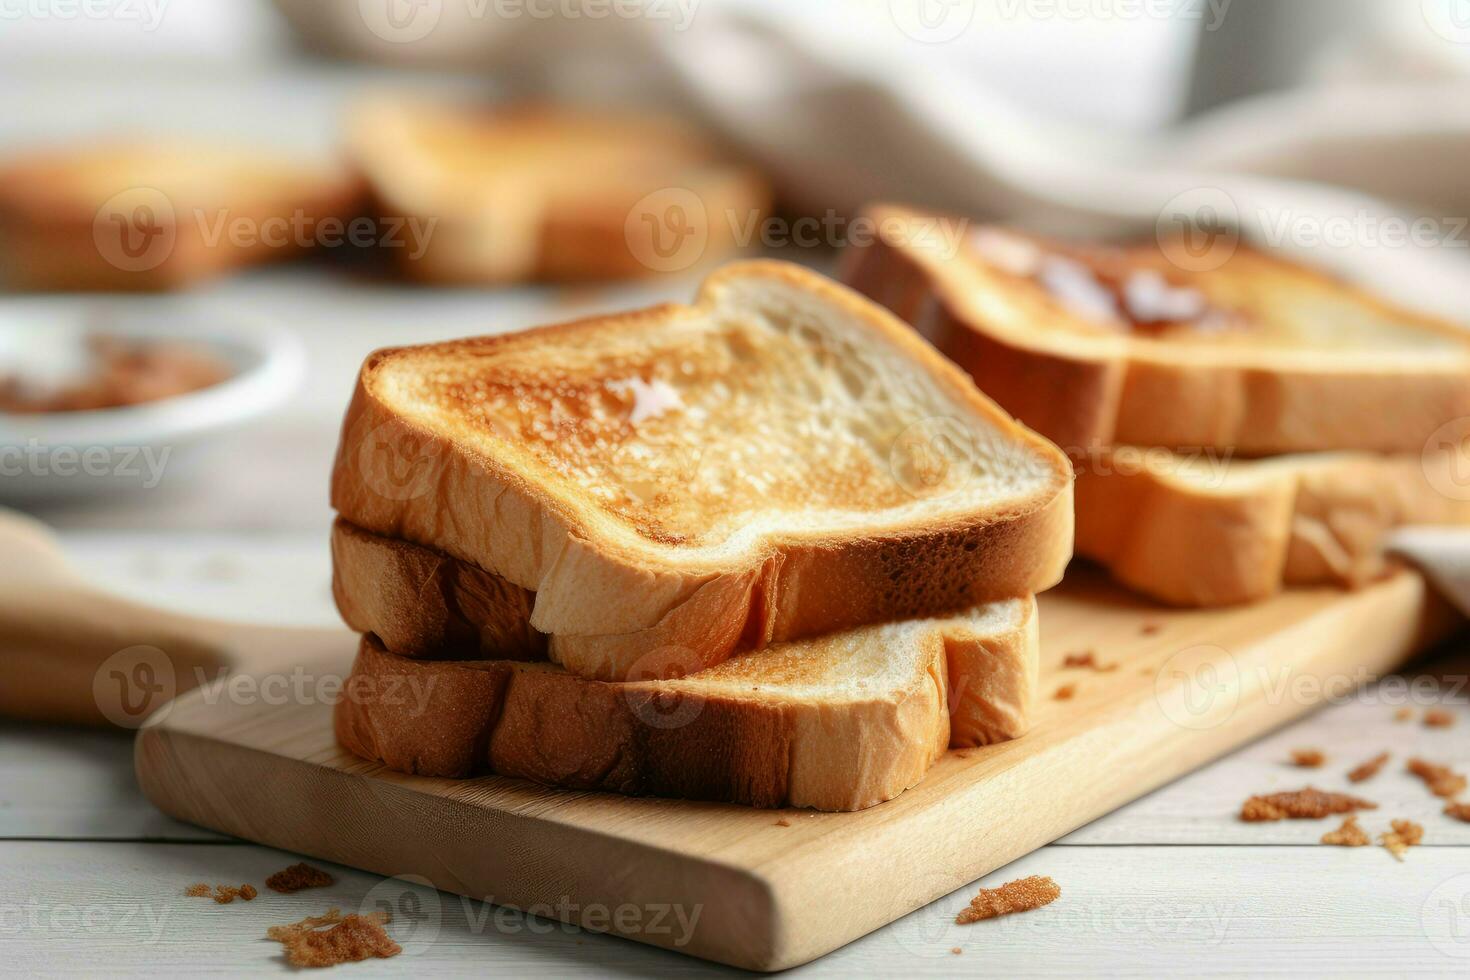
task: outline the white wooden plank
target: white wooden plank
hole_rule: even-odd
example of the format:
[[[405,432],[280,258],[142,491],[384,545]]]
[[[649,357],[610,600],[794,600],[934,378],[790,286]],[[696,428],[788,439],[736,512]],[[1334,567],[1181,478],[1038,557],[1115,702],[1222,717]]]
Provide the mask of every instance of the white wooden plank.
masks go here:
[[[1419,849],[1400,865],[1380,848],[1276,847],[1131,847],[1050,847],[989,876],[986,885],[1030,874],[1049,874],[1063,887],[1061,900],[1042,910],[964,927],[951,920],[975,889],[973,885],[795,972],[812,977],[865,975],[1004,976],[1213,973],[1254,976],[1309,962],[1314,975],[1461,973],[1470,965],[1470,848]],[[255,902],[222,906],[181,895],[192,881],[256,883],[294,858],[262,847],[9,842],[0,845],[0,875],[9,885],[0,912],[8,971],[142,976],[173,970],[235,972],[284,969],[278,947],[262,938],[267,926],[339,906],[349,911],[386,901],[399,907],[403,957],[353,967],[353,976],[417,973],[584,976],[608,975],[705,976],[726,970],[649,947],[515,914],[338,867],[338,885],[285,897],[266,891]]]
[[[0,837],[140,839],[155,838],[224,840],[220,835],[170,819],[153,807],[138,790],[132,768],[132,742],[130,733],[30,726],[0,721]]]

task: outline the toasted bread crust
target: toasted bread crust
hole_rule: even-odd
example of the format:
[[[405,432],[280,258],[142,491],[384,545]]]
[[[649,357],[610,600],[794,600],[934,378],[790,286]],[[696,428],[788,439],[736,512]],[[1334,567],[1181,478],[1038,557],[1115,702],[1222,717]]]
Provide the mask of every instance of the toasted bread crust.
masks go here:
[[[1331,450],[1417,452],[1438,427],[1470,414],[1470,347],[1437,361],[1422,357],[1408,370],[1373,365],[1334,363],[1330,356],[1309,364],[1260,347],[1223,348],[1206,358],[1185,356],[1165,342],[1132,343],[1123,338],[1069,338],[1066,344],[1050,343],[1021,331],[999,329],[982,316],[950,269],[955,259],[912,245],[896,229],[935,218],[906,208],[879,205],[868,212],[879,233],[872,243],[848,248],[842,279],[905,319],[973,376],[980,388],[1018,418],[1071,452],[1090,452],[1116,445],[1231,450],[1249,456]],[[1459,339],[1463,334],[1451,324],[1397,308],[1375,296],[1336,281],[1332,289],[1361,307],[1399,318],[1422,329]],[[1289,269],[1291,275],[1319,282],[1330,281],[1320,274],[1242,249],[1238,258],[1266,270]]]
[[[545,658],[547,639],[529,627],[529,595],[504,580],[473,565],[419,545],[374,535],[338,518],[332,530],[333,593],[345,621],[355,631],[373,633],[382,625],[374,640],[388,652],[410,659],[463,660],[535,660]],[[949,711],[951,744],[957,747],[981,746],[1021,736],[1029,726],[1029,713],[1037,683],[1038,626],[1034,602],[1027,600],[1014,629],[980,633],[953,622],[943,627],[946,668],[946,703]],[[673,666],[667,658],[648,660],[661,652],[656,646],[638,650],[636,659],[648,665],[648,673]]]
[[[857,810],[889,799],[918,782],[948,744],[948,721],[939,677],[944,671],[938,642],[929,652],[933,675],[905,697],[828,709],[818,703],[711,693],[659,691],[656,684],[612,684],[582,679],[549,666],[498,661],[466,663],[410,660],[385,652],[373,637],[365,637],[348,683],[349,695],[336,705],[335,726],[338,741],[352,753],[409,773],[456,777],[495,772],[568,788],[734,802],[760,807],[798,806],[829,810]]]
[[[149,231],[171,241],[168,252],[155,262],[145,256],[138,265],[103,253],[96,235],[113,233],[96,223],[116,217],[102,212],[105,200],[93,200],[79,188],[72,188],[56,164],[70,156],[59,152],[20,159],[0,169],[0,281],[15,289],[64,290],[150,291],[182,288],[235,269],[287,259],[298,254],[304,247],[290,231],[285,242],[277,240],[274,225],[300,214],[309,225],[327,219],[346,222],[361,213],[366,203],[366,185],[348,172],[303,165],[300,172],[301,186],[288,191],[252,193],[222,183],[214,200],[185,199],[166,186],[152,187],[170,202],[172,213],[148,212]],[[251,228],[255,240],[234,240],[230,227]]]
[[[694,560],[676,548],[656,547],[595,517],[582,495],[553,483],[535,482],[511,460],[482,457],[401,416],[383,401],[373,385],[379,366],[413,348],[380,351],[367,358],[348,412],[333,474],[332,505],[344,518],[372,533],[437,548],[536,593],[532,626],[553,636],[552,657],[577,674],[611,680],[624,680],[651,649],[676,649],[692,671],[720,662],[738,649],[827,633],[869,623],[919,617],[1043,590],[1058,582],[1071,552],[1071,468],[1058,450],[1006,417],[961,374],[907,328],[857,296],[814,274],[783,263],[758,262],[733,265],[707,280],[699,302],[711,305],[725,283],[763,276],[811,290],[877,329],[931,372],[935,383],[1048,465],[1046,486],[1005,506],[922,524],[865,527],[861,532],[786,532],[761,537],[741,554]],[[680,307],[667,307],[544,329],[559,332],[615,329],[622,321],[681,316]],[[401,452],[380,451],[385,438],[415,447],[406,486]],[[503,337],[464,341],[477,349],[505,342]]]
[[[1444,494],[1434,485],[1447,486],[1453,461],[1448,453],[1426,457],[1359,454],[1307,454],[1266,461],[1220,461],[1226,475],[1214,477],[1192,471],[1166,452],[1119,449],[1077,463],[1077,554],[1102,562],[1121,583],[1157,599],[1181,606],[1220,606],[1258,600],[1291,585],[1362,585],[1385,572],[1382,540],[1393,528],[1411,523],[1470,524],[1470,500]]]

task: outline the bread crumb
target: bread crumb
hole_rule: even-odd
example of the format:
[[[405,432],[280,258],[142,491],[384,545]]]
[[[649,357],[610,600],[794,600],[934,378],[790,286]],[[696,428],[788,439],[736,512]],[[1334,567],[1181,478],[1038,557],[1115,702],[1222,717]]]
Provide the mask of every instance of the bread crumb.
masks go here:
[[[1321,844],[1348,847],[1366,846],[1371,843],[1369,836],[1358,824],[1356,816],[1348,816],[1337,830],[1326,832],[1321,839]]]
[[[1421,723],[1426,727],[1439,728],[1446,728],[1452,726],[1455,721],[1455,716],[1448,710],[1441,708],[1434,708],[1425,712]]]
[[[1150,636],[1155,635],[1162,630],[1162,626],[1157,623],[1149,622],[1141,625],[1140,629],[1140,633],[1145,636]]]
[[[1450,801],[1446,806],[1443,812],[1449,816],[1464,822],[1470,823],[1470,803]]]
[[[1292,750],[1291,755],[1293,765],[1306,768],[1316,768],[1322,766],[1326,760],[1326,756],[1321,750],[1313,748],[1301,748]]]
[[[1330,815],[1350,812],[1359,809],[1377,809],[1376,803],[1344,794],[1322,791],[1310,786],[1300,790],[1253,796],[1243,803],[1239,819],[1248,822],[1262,822],[1286,819],[1318,819]]]
[[[186,897],[209,897],[212,888],[206,883],[197,883],[189,885],[185,890]]]
[[[1064,701],[1072,699],[1076,691],[1076,684],[1064,684],[1057,688],[1054,694],[1054,700]]]
[[[791,825],[790,821],[786,818],[782,818],[775,821],[775,826],[786,827],[790,827]]]
[[[252,901],[258,893],[255,887],[247,883],[239,886],[220,884],[214,885],[212,891],[210,885],[203,883],[195,883],[185,888],[185,896],[190,897],[211,897],[218,905],[230,904],[237,898],[246,901]]]
[[[332,908],[324,915],[306,918],[294,924],[271,926],[267,932],[267,937],[283,944],[288,963],[297,967],[324,967],[376,957],[389,958],[399,954],[402,948],[388,936],[382,925],[391,919],[386,912],[342,915],[340,909]]]
[[[1064,659],[1063,668],[1082,668],[1091,669],[1097,672],[1110,672],[1116,670],[1119,665],[1115,662],[1104,665],[1097,660],[1095,651],[1089,650],[1078,653],[1067,654]]]
[[[950,950],[951,953],[955,955],[961,955],[963,951],[961,947],[952,947]]]
[[[1420,844],[1423,838],[1423,829],[1421,825],[1408,820],[1391,820],[1392,830],[1380,835],[1380,842],[1397,860],[1401,861],[1408,848]]]
[[[284,894],[290,894],[304,889],[329,886],[335,883],[334,877],[324,870],[302,863],[297,863],[271,875],[266,879],[266,884],[271,890]]]
[[[1061,893],[1059,886],[1048,876],[1031,876],[1012,881],[992,889],[982,889],[956,917],[956,924],[967,924],[1008,914],[1032,910],[1049,904],[1057,899]]]
[[[1389,752],[1384,752],[1379,755],[1358,765],[1347,774],[1347,778],[1352,782],[1357,783],[1365,781],[1376,776],[1390,758]]]
[[[253,900],[258,894],[257,889],[252,885],[247,883],[241,886],[239,890],[239,894],[242,899],[248,901]]]
[[[1421,779],[1434,795],[1444,798],[1453,798],[1466,788],[1467,780],[1464,775],[1456,773],[1446,766],[1435,764],[1419,758],[1413,758],[1408,761],[1407,771]]]
[[[1413,709],[1406,706],[1398,709],[1393,716],[1395,721],[1403,722],[1411,720],[1414,715]]]

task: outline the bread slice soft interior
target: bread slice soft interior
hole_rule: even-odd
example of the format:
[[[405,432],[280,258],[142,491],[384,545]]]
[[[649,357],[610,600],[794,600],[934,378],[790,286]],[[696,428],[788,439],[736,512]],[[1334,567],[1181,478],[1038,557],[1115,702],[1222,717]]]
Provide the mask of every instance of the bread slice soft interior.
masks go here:
[[[1240,244],[1197,258],[1173,242],[1117,248],[1063,243],[897,206],[878,206],[867,214],[878,230],[873,242],[848,249],[843,279],[898,314],[966,370],[1006,409],[1071,452],[1090,452],[1116,445],[1226,450],[1253,456],[1324,450],[1418,451],[1439,427],[1470,413],[1470,338],[1460,326],[1412,311],[1326,275]]]
[[[1182,606],[1220,606],[1262,599],[1290,586],[1334,584],[1352,587],[1372,580],[1386,571],[1382,542],[1390,530],[1407,524],[1470,525],[1470,492],[1464,492],[1464,449],[1411,455],[1328,453],[1287,455],[1263,460],[1245,460],[1205,453],[1177,454],[1157,449],[1118,447],[1077,460],[1077,554],[1100,562],[1120,582],[1151,597]]]
[[[1013,421],[910,330],[873,304],[813,273],[782,262],[729,265],[707,280],[694,307],[668,306],[522,333],[376,352],[365,362],[346,420],[333,476],[332,503],[341,516],[373,533],[435,547],[534,593],[531,624],[552,637],[552,656],[578,674],[618,680],[651,648],[676,650],[691,672],[721,661],[735,651],[872,623],[933,614],[1046,589],[1058,581],[1071,552],[1071,468],[1057,448]]]
[[[1037,671],[1036,614],[1032,598],[996,602],[949,617],[871,626],[742,654],[691,677],[619,683],[585,680],[547,662],[419,660],[389,654],[375,637],[366,635],[335,715],[337,739],[348,751],[400,771],[448,778],[493,773],[569,788],[735,802],[756,806],[856,810],[883,802],[915,784],[949,746],[995,742],[1024,732]]]

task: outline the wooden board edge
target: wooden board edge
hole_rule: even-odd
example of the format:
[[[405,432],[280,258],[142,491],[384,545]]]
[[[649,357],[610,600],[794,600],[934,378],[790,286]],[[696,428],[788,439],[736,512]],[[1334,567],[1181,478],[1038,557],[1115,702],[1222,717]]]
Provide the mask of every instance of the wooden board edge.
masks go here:
[[[580,828],[509,813],[494,814],[452,799],[430,799],[404,785],[168,728],[164,723],[141,728],[134,742],[134,769],[143,794],[163,812],[176,819],[247,840],[381,874],[425,879],[438,889],[482,901],[543,914],[590,929],[753,971],[779,970],[777,911],[769,884],[760,873]],[[706,876],[700,890],[716,900],[676,910],[699,918],[688,941],[681,944],[666,924],[671,921],[663,910],[681,904],[676,895],[660,894],[656,882],[686,883],[691,874]],[[461,829],[472,821],[483,826],[487,818],[503,820],[517,848],[511,854],[486,845],[484,838],[464,839]],[[250,802],[268,776],[275,812],[289,812],[292,818],[255,823],[248,815],[259,806]],[[612,918],[619,907],[636,906],[648,930],[601,929],[590,919]],[[424,840],[437,841],[432,860],[406,853]],[[402,833],[405,815],[417,822],[411,840]],[[499,895],[478,883],[501,881]],[[555,914],[570,904],[577,897],[573,914]],[[400,847],[382,847],[380,841],[398,839]],[[515,825],[534,826],[534,832],[517,833]]]

